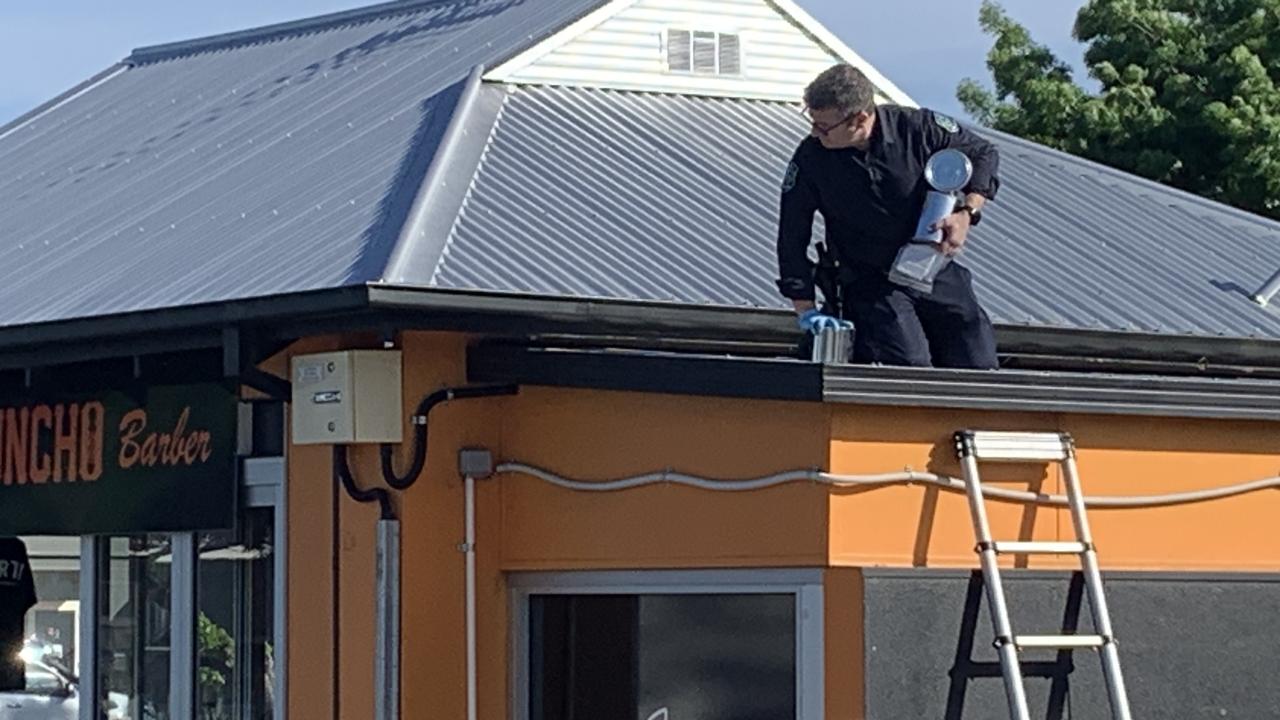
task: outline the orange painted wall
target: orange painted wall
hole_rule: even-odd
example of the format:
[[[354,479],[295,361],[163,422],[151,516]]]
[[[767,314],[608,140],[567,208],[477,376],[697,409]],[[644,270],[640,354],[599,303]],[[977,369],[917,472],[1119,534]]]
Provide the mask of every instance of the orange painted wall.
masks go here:
[[[725,493],[664,484],[599,495],[565,490],[519,474],[502,478],[502,558],[505,569],[660,567],[817,566],[825,565],[827,529],[826,491],[816,485],[798,484],[747,493]],[[794,468],[819,467],[826,462],[827,417],[819,405],[807,404],[530,388],[509,405],[503,420],[502,454],[577,479],[607,479],[669,469],[715,478],[746,478]]]
[[[673,467],[714,477],[738,477],[798,467],[820,467],[827,461],[827,415],[819,405],[533,388],[525,388],[518,397],[448,402],[432,411],[427,467],[415,487],[397,495],[402,518],[402,712],[404,717],[456,717],[464,714],[464,557],[457,547],[463,536],[463,492],[456,468],[457,451],[465,446],[489,447],[499,459],[517,459],[583,479],[619,476]],[[477,482],[477,557],[481,718],[507,717],[508,598],[504,571],[556,568],[822,566],[826,557],[828,509],[825,489],[803,483],[755,493],[730,494],[667,486],[596,495],[562,490],[514,474]],[[329,448],[291,447],[290,468],[290,707],[295,717],[325,717],[331,705]],[[342,717],[371,717],[374,526],[377,512],[342,497]],[[406,415],[424,395],[442,387],[465,384],[465,337],[448,334],[412,333],[403,336]],[[366,488],[380,478],[375,450],[356,447],[350,456],[354,476]],[[333,342],[314,341],[292,352],[332,350]]]
[[[402,714],[406,718],[463,716],[464,708],[463,492],[455,461],[460,447],[488,447],[499,460],[519,460],[585,481],[671,468],[719,478],[740,478],[796,468],[825,467],[841,473],[880,473],[909,467],[958,474],[949,437],[956,428],[1068,430],[1078,439],[1086,489],[1093,494],[1168,492],[1259,478],[1280,471],[1280,436],[1266,423],[1161,420],[1054,414],[969,412],[825,405],[527,387],[516,397],[451,402],[432,411],[427,469],[413,488],[396,496],[402,516]],[[908,486],[851,492],[805,483],[741,494],[662,486],[599,495],[566,491],[527,477],[508,475],[479,481],[477,490],[480,717],[485,720],[508,717],[508,571],[559,569],[828,566],[826,596],[828,718],[861,718],[861,574],[854,568],[867,565],[975,566],[972,532],[963,496]],[[1280,569],[1280,546],[1267,530],[1280,511],[1280,491],[1201,505],[1161,510],[1092,513],[1103,563],[1106,568]],[[330,454],[327,446],[290,448],[289,702],[294,718],[328,718],[331,704]],[[341,496],[342,718],[372,717],[374,527],[377,511]],[[404,413],[440,387],[465,384],[466,337],[454,334],[410,333],[401,338],[405,358]],[[991,505],[998,537],[1062,538],[1070,519],[1058,510]],[[375,449],[361,447],[352,453],[352,469],[361,486],[381,484]],[[1004,466],[991,479],[1039,481],[1043,490],[1061,491],[1054,471]],[[314,340],[292,352],[333,349],[337,340]],[[344,347],[369,346],[368,339],[347,338]]]
[[[288,499],[288,703],[290,718],[331,718],[334,690],[333,594],[332,515],[334,499],[330,447],[288,445]],[[373,599],[376,508],[356,504],[344,496],[339,496],[340,578],[338,633],[341,720],[368,720],[373,714],[374,603]],[[291,353],[327,352],[345,346],[336,338],[313,338],[289,348]]]
[[[1002,413],[915,409],[884,409],[848,406],[833,413],[831,467],[837,473],[877,473],[912,468],[960,476],[950,437],[956,428],[1066,430],[1076,439],[1081,480],[1087,495],[1133,495],[1162,494],[1223,486],[1280,474],[1280,432],[1270,423],[1060,414]],[[1272,526],[1280,513],[1280,491],[1271,490],[1212,502],[1158,509],[1090,511],[1089,517],[1104,569],[1280,570],[1280,546]],[[975,566],[973,531],[964,495],[914,486],[860,491],[837,491],[832,497],[830,558],[833,565]],[[998,539],[1073,540],[1070,514],[1062,510],[995,502],[988,503],[993,534]],[[1011,488],[1025,489],[1034,482],[1047,492],[1063,492],[1057,465],[983,465],[983,476]],[[1069,559],[1033,559],[1030,567],[1074,567]]]

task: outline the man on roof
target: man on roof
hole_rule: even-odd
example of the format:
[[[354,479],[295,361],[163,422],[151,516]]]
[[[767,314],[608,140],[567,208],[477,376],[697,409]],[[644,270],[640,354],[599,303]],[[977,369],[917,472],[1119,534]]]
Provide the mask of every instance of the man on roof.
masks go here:
[[[842,63],[823,72],[806,88],[804,97],[812,133],[799,145],[783,177],[777,250],[780,274],[777,284],[782,294],[793,301],[801,329],[814,332],[838,323],[837,315],[854,323],[853,363],[993,369],[998,367],[992,323],[974,295],[969,270],[953,260],[936,276],[931,293],[893,283],[888,276],[899,250],[912,238],[928,187],[924,174],[925,163],[933,153],[950,147],[964,152],[972,162],[973,174],[955,211],[939,223],[943,236],[937,250],[953,257],[964,247],[971,228],[980,222],[982,208],[998,191],[998,155],[994,146],[946,116],[929,110],[874,104],[874,87],[860,70]],[[808,253],[815,211],[823,213],[827,247],[837,267],[838,304],[829,298],[821,311],[815,305],[815,266]]]

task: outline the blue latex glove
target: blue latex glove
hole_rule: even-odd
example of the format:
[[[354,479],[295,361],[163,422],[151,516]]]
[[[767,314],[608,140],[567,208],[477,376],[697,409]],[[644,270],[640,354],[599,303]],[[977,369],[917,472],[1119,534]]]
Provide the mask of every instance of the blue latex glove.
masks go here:
[[[800,315],[797,319],[797,323],[801,330],[816,334],[828,329],[835,329],[848,326],[848,324],[843,322],[836,318],[822,313],[817,308],[811,308]]]

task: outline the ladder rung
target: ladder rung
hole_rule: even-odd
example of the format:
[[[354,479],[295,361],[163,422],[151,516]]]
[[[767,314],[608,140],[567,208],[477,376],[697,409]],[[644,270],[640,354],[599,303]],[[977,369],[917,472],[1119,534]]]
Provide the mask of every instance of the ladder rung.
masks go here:
[[[1020,648],[1059,648],[1063,649],[1072,648],[1095,648],[1104,646],[1107,641],[1103,636],[1097,635],[1016,635],[1013,640],[1015,645]]]
[[[974,457],[981,460],[996,461],[1058,461],[1066,459],[1071,441],[1069,437],[1061,433],[972,431],[966,434],[971,438]]]
[[[995,551],[1002,554],[1082,554],[1087,548],[1086,544],[1079,542],[1029,541],[996,541],[992,544]]]

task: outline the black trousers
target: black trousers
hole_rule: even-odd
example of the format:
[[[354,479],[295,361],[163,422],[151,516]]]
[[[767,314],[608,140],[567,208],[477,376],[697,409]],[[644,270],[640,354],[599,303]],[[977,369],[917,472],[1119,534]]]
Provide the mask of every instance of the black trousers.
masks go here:
[[[855,324],[853,362],[911,366],[984,369],[998,369],[993,325],[973,294],[970,271],[953,261],[938,274],[931,293],[924,293],[889,282],[885,274],[870,268],[847,268],[842,284],[844,318]]]

